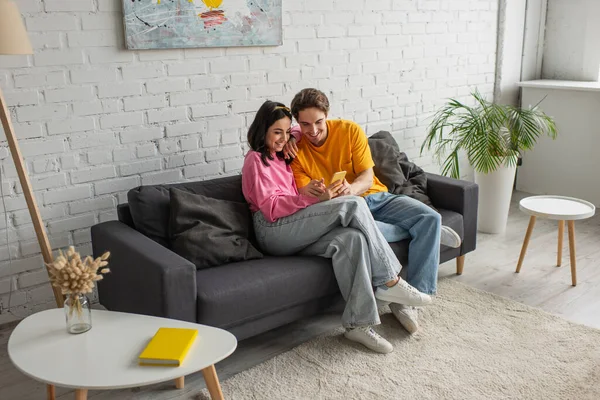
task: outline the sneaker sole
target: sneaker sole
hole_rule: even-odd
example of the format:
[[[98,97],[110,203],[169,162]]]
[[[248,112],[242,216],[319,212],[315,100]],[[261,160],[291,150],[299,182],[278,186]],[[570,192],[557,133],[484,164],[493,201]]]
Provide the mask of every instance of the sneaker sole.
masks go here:
[[[453,248],[459,248],[462,244],[462,240],[459,235],[455,231],[450,229],[446,229],[444,234],[449,235],[455,240],[452,244],[442,243],[441,244],[448,247]]]
[[[418,325],[409,317],[405,315],[399,316],[394,313],[393,314],[402,327],[409,333],[412,334],[416,333],[418,330]]]
[[[391,295],[390,295],[383,290],[377,290],[375,294],[376,298],[383,301],[387,301],[392,303],[401,304],[409,306],[422,306],[429,305],[432,301],[430,297],[429,300],[418,300],[404,299]]]

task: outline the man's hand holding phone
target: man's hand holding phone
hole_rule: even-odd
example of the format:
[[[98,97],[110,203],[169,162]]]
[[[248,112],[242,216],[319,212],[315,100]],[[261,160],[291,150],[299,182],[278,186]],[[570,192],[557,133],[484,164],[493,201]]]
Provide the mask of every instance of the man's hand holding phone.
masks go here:
[[[335,172],[331,179],[329,186],[325,186],[323,178],[316,180],[312,180],[305,186],[299,189],[299,193],[307,196],[316,197],[323,201],[337,197],[351,194],[351,186],[345,179],[346,171]]]
[[[339,195],[338,193],[338,197],[341,196],[351,195],[352,194],[351,190],[351,186],[345,179],[342,181],[342,185]]]
[[[338,189],[336,197],[348,195],[352,194],[351,193],[350,189],[352,188],[345,178],[346,174],[346,171],[339,171],[334,174],[331,180],[331,184],[330,186],[336,183],[341,183],[341,187],[339,188]]]
[[[329,200],[335,198],[339,196],[343,189],[343,181],[338,180],[327,186],[324,192],[319,196],[318,197],[321,202]]]

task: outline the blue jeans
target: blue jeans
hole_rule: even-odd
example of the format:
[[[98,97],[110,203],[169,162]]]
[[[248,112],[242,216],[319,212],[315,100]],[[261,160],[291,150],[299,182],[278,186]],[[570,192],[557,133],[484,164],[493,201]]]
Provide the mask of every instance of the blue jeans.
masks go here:
[[[403,195],[397,195],[386,192],[380,192],[365,197],[368,206],[378,226],[389,243],[410,238],[408,258],[408,265],[404,267],[406,274],[406,281],[421,292],[435,295],[437,287],[437,276],[439,264],[441,217],[439,213],[417,200]]]
[[[370,325],[378,325],[380,321],[373,286],[381,286],[397,277],[402,267],[388,243],[377,227],[364,199],[357,196],[344,196],[312,205],[289,216],[281,218],[274,222],[267,222],[261,212],[255,212],[253,216],[254,227],[258,244],[265,253],[281,256],[295,254],[312,255],[330,258],[339,288],[347,303],[342,318],[343,326],[347,328]]]

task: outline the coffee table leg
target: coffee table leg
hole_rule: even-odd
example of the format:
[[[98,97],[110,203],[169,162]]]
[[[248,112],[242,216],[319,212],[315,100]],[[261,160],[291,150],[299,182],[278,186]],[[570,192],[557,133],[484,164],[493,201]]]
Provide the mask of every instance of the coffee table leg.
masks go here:
[[[212,400],[222,400],[224,399],[214,365],[212,365],[202,370],[203,375],[206,383],[207,388],[210,394]]]
[[[87,400],[87,396],[88,390],[86,389],[76,389],[75,392],[75,400]]]
[[[185,377],[183,376],[178,378],[175,381],[175,385],[177,389],[183,389],[185,384]]]
[[[574,220],[569,220],[568,223],[569,246],[570,252],[571,274],[572,278],[572,286],[576,286],[577,282],[576,273],[576,263],[575,240],[575,231]]]
[[[47,388],[47,400],[55,400],[55,387],[54,385],[50,385],[48,384],[46,388]]]
[[[522,247],[518,263],[516,270],[517,273],[519,273],[524,259],[529,241],[536,221],[536,216],[531,216],[527,230]]]
[[[562,262],[562,249],[563,245],[564,229],[564,220],[559,220],[558,225],[558,239],[557,260],[557,267],[560,267]]]

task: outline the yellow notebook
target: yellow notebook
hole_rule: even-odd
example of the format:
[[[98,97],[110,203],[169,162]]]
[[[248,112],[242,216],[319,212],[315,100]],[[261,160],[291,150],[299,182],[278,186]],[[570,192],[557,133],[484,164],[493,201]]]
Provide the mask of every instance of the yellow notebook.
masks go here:
[[[139,365],[180,366],[196,337],[199,332],[195,329],[173,328],[167,328],[161,327],[156,333],[142,352],[139,357]]]

